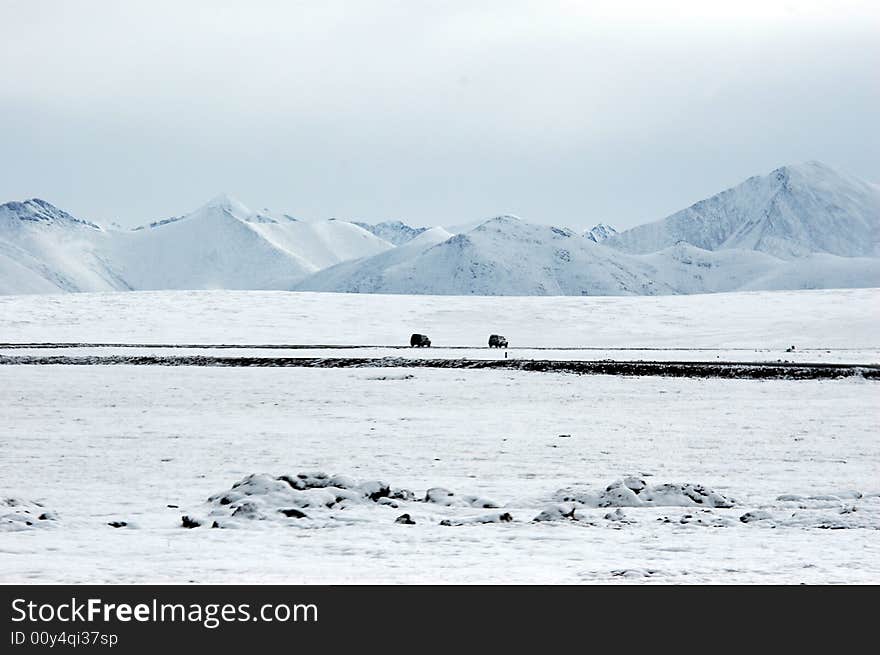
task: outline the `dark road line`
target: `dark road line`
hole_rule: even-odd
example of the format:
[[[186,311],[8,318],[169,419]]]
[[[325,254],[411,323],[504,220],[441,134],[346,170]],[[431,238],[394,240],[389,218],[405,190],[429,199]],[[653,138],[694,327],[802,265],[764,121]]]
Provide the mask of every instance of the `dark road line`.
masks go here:
[[[35,355],[13,356],[0,356],[0,365],[60,365],[93,366],[122,365],[145,366],[349,368],[425,368],[481,370],[489,369],[534,372],[551,372],[584,375],[656,376],[675,377],[745,379],[781,379],[796,380],[859,377],[867,379],[880,379],[880,365],[775,362],[752,362],[614,361],[610,360],[588,361],[501,359],[495,360],[451,359],[422,359],[393,357],[367,358],[326,357],[322,358],[270,357],[246,357],[130,355],[88,356],[39,356]]]
[[[410,350],[411,346],[405,344],[389,345],[315,344],[232,344],[124,343],[50,342],[8,342],[0,344],[0,349],[55,349],[88,348],[199,349],[262,349],[295,350],[397,349]],[[704,348],[684,347],[617,346],[613,347],[593,346],[562,347],[540,346],[511,346],[506,350],[573,351],[658,351],[711,352],[723,351],[740,352],[783,352],[782,349],[751,347],[708,347]],[[798,352],[842,352],[880,349],[876,346],[860,348],[824,348],[818,347],[798,349]],[[433,345],[430,350],[493,350],[487,346],[467,346],[459,345],[441,346]]]

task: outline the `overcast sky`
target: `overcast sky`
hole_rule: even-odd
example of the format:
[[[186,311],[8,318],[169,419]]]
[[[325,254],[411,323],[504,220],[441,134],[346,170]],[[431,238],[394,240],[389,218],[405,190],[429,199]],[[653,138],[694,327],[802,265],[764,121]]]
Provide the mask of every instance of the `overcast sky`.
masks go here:
[[[876,2],[775,2],[509,0],[448,2],[372,0],[258,1],[0,0],[0,201],[39,196],[83,218],[129,226],[190,211],[224,190],[255,209],[266,207],[306,218],[402,219],[415,224],[456,224],[508,212],[532,221],[582,228],[603,220],[623,228],[659,218],[753,175],[813,158],[873,181],[880,181],[880,21]]]

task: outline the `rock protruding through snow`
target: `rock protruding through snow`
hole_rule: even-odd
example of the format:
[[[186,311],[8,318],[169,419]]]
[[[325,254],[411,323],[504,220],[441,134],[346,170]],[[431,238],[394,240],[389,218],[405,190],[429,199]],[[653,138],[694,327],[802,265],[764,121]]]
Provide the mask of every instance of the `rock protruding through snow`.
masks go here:
[[[58,516],[52,511],[47,509],[39,502],[16,498],[9,497],[0,499],[0,532],[13,532],[46,527],[53,524],[58,520]]]

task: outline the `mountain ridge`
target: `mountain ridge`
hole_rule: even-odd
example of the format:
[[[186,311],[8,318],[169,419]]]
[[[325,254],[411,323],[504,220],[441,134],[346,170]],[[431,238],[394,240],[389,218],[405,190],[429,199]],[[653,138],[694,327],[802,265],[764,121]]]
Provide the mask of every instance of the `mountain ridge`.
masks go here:
[[[412,240],[429,229],[424,227],[418,228],[413,227],[399,220],[393,221],[386,221],[374,224],[365,223],[365,222],[352,221],[352,223],[382,238],[396,246],[399,246]]]
[[[707,250],[736,248],[762,251],[783,258],[800,257],[816,251],[847,257],[880,255],[880,187],[839,172],[819,162],[812,161],[802,164],[779,167],[765,176],[753,176],[736,186],[729,188],[662,219],[631,228],[609,238],[606,244],[631,253],[654,252],[682,240]]]
[[[372,224],[339,220],[305,221],[266,209],[254,212],[229,194],[220,194],[190,213],[125,230],[105,227],[76,217],[39,198],[0,205],[0,293],[151,289],[288,289],[361,292],[509,295],[593,295],[695,293],[762,287],[801,288],[880,285],[880,188],[815,161],[776,168],[768,174],[755,176],[664,218],[620,232],[603,222],[580,234],[568,228],[534,224],[507,214],[446,228],[414,228],[399,220]]]

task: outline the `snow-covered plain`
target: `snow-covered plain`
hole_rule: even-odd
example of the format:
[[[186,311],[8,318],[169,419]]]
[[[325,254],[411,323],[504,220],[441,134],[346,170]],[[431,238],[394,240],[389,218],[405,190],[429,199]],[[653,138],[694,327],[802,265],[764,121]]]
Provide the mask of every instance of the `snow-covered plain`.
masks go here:
[[[0,425],[4,441],[0,469],[4,495],[39,502],[58,517],[30,528],[0,533],[0,581],[7,582],[557,582],[880,582],[880,441],[875,437],[880,386],[866,381],[762,382],[432,370],[346,370],[0,366]],[[291,475],[320,470],[409,489],[419,498],[435,486],[492,500],[497,507],[451,507],[411,500],[393,501],[398,507],[367,501],[329,509],[296,505],[293,498],[256,500],[255,518],[230,516],[236,507],[206,502],[249,474]],[[629,474],[650,484],[697,483],[735,500],[732,508],[697,506],[598,507],[587,499],[570,518],[538,522],[532,520],[582,492],[595,493]],[[512,522],[444,526],[439,523],[494,519],[507,512]],[[287,518],[276,511],[298,507],[308,518]],[[182,515],[204,522],[196,530],[181,527]],[[416,525],[394,522],[407,513]],[[209,528],[217,518],[225,529]]]
[[[0,582],[782,582],[880,582],[880,385],[865,380],[773,381],[594,376],[514,371],[407,368],[330,369],[3,365],[0,373]],[[229,352],[259,353],[247,344],[400,344],[414,331],[427,332],[437,344],[482,347],[489,332],[503,332],[515,345],[547,351],[511,350],[509,355],[590,358],[592,353],[561,348],[706,348],[702,351],[650,351],[645,357],[815,358],[866,363],[877,360],[878,289],[650,298],[456,298],[255,292],[157,292],[0,298],[0,342],[241,344]],[[278,350],[292,356],[351,355],[359,349]],[[448,356],[504,356],[496,351],[449,349]],[[604,350],[595,354],[630,359],[640,351]],[[319,471],[342,477],[332,481],[309,474]],[[63,354],[91,353],[95,348],[72,348]],[[3,355],[33,351],[5,347]]]
[[[663,297],[451,297],[238,291],[171,291],[30,296],[0,296],[0,343],[66,342],[172,344],[334,344],[387,346],[408,344],[411,332],[427,333],[435,346],[485,346],[490,333],[504,334],[512,346],[530,348],[644,348],[773,349],[779,352],[794,344],[798,349],[875,349],[880,347],[880,289],[848,289],[780,292],[755,292]]]

